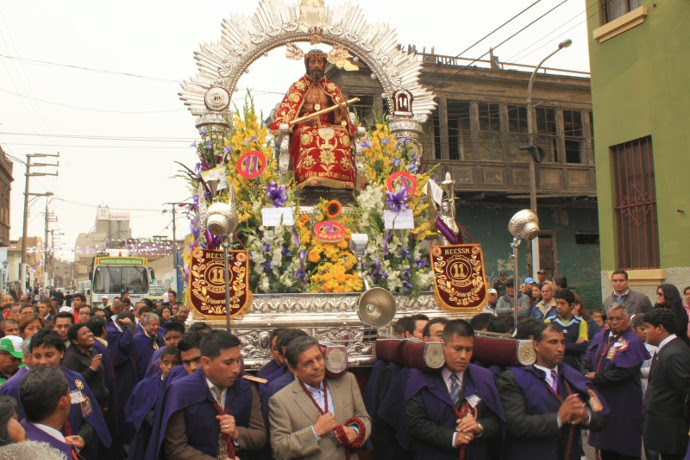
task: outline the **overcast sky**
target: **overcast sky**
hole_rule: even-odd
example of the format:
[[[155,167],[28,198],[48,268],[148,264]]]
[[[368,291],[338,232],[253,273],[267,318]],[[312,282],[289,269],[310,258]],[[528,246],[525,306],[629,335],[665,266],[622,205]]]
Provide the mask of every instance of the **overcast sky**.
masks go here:
[[[179,83],[198,73],[193,56],[202,43],[219,41],[222,21],[234,14],[252,15],[257,9],[258,1],[218,0],[113,1],[0,1],[0,145],[15,163],[11,199],[11,239],[17,239],[22,233],[24,165],[14,159],[25,160],[26,153],[60,153],[59,176],[31,178],[31,193],[53,192],[55,197],[50,204],[59,221],[52,226],[61,233],[58,257],[71,260],[77,234],[93,229],[98,204],[107,204],[118,211],[130,211],[133,237],[171,236],[170,213],[162,214],[166,202],[186,200],[190,194],[181,180],[171,178],[179,168],[173,161],[195,164],[195,153],[190,144],[197,136],[193,118],[178,98]],[[477,58],[493,46],[501,61],[535,65],[567,37],[573,40],[574,46],[557,54],[547,66],[588,72],[585,0],[423,0],[352,0],[363,9],[370,23],[386,22],[398,32],[399,44],[415,44],[418,50],[434,48],[437,54],[456,55],[521,11],[536,2],[532,8],[476,46],[463,53],[462,57]],[[252,90],[258,107],[266,111],[279,102],[288,86],[303,74],[302,64],[287,60],[279,50],[255,63],[237,86]],[[31,206],[28,236],[43,236],[44,197]],[[550,13],[501,46],[497,45],[553,8]],[[188,228],[184,219],[178,218],[179,238]],[[236,91],[234,101],[241,104],[245,91]],[[344,3],[326,0],[327,7]]]

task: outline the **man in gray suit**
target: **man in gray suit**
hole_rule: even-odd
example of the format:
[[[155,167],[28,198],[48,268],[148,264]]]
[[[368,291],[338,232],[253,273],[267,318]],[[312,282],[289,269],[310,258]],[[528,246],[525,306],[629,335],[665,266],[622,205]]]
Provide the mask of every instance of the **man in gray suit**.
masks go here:
[[[371,427],[370,418],[365,409],[359,388],[353,375],[349,373],[337,379],[325,378],[325,362],[317,341],[311,337],[299,337],[289,343],[285,353],[289,369],[296,377],[294,381],[273,396],[269,402],[269,412],[271,444],[276,459],[345,459],[350,451],[361,446],[370,435]]]

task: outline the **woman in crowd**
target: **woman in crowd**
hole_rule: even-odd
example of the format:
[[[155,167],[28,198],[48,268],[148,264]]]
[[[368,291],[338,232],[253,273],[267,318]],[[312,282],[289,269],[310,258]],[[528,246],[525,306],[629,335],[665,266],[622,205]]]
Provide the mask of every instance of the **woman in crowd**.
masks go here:
[[[688,321],[688,314],[685,309],[678,289],[673,284],[662,284],[657,287],[656,292],[656,302],[654,307],[662,307],[670,309],[674,314],[677,320],[677,326],[675,331],[668,331],[674,333],[690,347],[690,340],[688,334],[690,334],[690,329]]]
[[[104,370],[102,364],[102,355],[97,353],[94,347],[94,335],[85,323],[78,323],[71,326],[68,331],[67,336],[71,343],[65,352],[62,365],[71,370],[81,373],[89,387],[98,401],[100,407],[107,407],[107,403],[109,398],[109,392],[106,386]]]
[[[45,323],[44,319],[34,312],[33,314],[23,316],[19,323],[19,334],[24,340],[45,327]]]

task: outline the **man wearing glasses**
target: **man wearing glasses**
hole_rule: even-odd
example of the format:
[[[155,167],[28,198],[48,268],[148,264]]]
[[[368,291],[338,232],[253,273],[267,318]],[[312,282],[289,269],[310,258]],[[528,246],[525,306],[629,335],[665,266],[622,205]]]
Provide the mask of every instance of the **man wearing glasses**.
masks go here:
[[[647,296],[640,292],[631,290],[628,286],[628,275],[625,270],[620,269],[613,271],[612,278],[613,292],[603,302],[602,308],[604,313],[608,314],[609,309],[616,303],[623,305],[626,309],[629,317],[640,313],[645,313],[651,310],[652,306],[651,302]]]

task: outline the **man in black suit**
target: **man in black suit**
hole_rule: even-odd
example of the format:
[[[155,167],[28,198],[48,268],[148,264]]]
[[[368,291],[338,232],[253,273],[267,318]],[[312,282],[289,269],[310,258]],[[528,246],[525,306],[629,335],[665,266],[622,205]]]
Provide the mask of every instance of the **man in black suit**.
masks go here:
[[[426,373],[416,369],[409,370],[406,392],[405,416],[415,459],[453,460],[459,457],[468,460],[494,458],[498,452],[493,452],[501,434],[501,424],[505,419],[492,373],[488,370],[470,363],[474,345],[474,331],[467,321],[459,319],[448,322],[443,332],[445,366],[439,374]]]
[[[508,368],[499,378],[498,389],[504,408],[507,425],[507,432],[502,459],[509,460],[553,459],[566,460],[579,460],[581,456],[581,430],[583,426],[593,431],[601,430],[605,423],[605,416],[608,411],[592,383],[577,371],[563,362],[565,354],[565,339],[560,327],[554,323],[541,323],[533,329],[536,363],[530,366]]]
[[[656,353],[652,361],[644,403],[645,415],[643,426],[643,439],[647,449],[660,452],[662,460],[684,459],[688,444],[688,425],[683,415],[684,401],[690,387],[690,350],[676,335],[669,332],[675,330],[676,318],[672,311],[659,306],[644,314],[644,321],[647,328],[647,342],[658,347]]]

